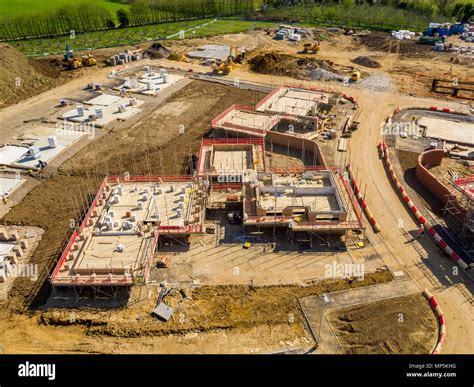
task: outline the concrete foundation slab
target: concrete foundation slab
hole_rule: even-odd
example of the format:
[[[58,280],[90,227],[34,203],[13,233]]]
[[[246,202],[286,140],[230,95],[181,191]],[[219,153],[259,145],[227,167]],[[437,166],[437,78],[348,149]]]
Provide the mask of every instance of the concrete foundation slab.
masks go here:
[[[0,164],[8,164],[6,165],[12,164],[26,153],[28,152],[28,148],[26,147],[22,147],[14,145],[6,145],[0,148]]]
[[[86,101],[84,101],[84,104],[91,105],[104,106],[108,106],[119,103],[122,99],[121,97],[112,95],[104,94],[101,95]]]
[[[214,45],[210,44],[208,45],[204,45],[199,47],[195,50],[188,53],[188,57],[196,59],[206,59],[225,60],[229,57],[230,53],[230,46],[224,45]]]
[[[8,156],[8,164],[14,166],[33,167],[37,167],[39,160],[47,163],[82,137],[87,135],[88,133],[75,130],[70,130],[51,127],[37,127],[24,133],[24,137],[32,140],[32,146],[37,147],[39,151],[37,158],[31,157],[28,153],[28,148],[20,146],[10,146],[7,150]],[[51,137],[56,137],[56,146],[52,146],[48,138]],[[17,156],[15,159],[12,157]]]
[[[13,191],[21,185],[25,180],[26,179],[19,179],[7,177],[0,177],[0,195],[1,197],[10,195]]]
[[[422,117],[420,120],[420,125],[426,128],[426,136],[435,139],[439,139],[462,144],[474,145],[474,125],[467,122],[461,122],[431,117]]]

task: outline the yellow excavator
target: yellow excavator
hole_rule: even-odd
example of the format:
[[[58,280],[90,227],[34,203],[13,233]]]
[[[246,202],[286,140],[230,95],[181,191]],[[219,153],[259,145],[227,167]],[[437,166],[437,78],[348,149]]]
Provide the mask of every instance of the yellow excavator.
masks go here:
[[[303,53],[307,54],[308,53],[313,52],[311,53],[317,54],[321,49],[320,42],[315,42],[313,43],[305,43],[303,47]]]
[[[231,46],[230,49],[229,56],[228,60],[231,60],[233,64],[240,64],[243,60],[245,56],[245,51],[239,52],[239,47],[237,47]]]

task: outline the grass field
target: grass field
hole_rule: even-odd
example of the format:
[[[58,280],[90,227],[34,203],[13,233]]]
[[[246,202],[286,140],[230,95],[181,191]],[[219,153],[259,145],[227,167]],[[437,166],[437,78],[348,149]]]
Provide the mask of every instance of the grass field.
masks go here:
[[[9,16],[28,15],[48,13],[71,3],[71,0],[0,0],[0,19]],[[99,4],[110,11],[115,20],[115,14],[118,9],[128,7],[128,4],[122,4],[104,0],[95,0],[94,2]]]
[[[195,28],[214,19],[200,19],[192,21],[163,23],[145,26],[86,33],[76,35],[76,37],[73,41],[68,37],[40,39],[34,39],[21,41],[9,42],[9,44],[17,48],[28,56],[38,56],[50,54],[62,53],[67,42],[74,50],[78,50],[134,44],[148,40],[152,40],[165,39],[171,35],[194,28],[194,30],[185,32],[185,38],[194,38],[242,32],[260,27],[261,28],[270,27],[275,23],[220,19],[200,28]],[[178,39],[178,36],[174,36],[173,39]]]

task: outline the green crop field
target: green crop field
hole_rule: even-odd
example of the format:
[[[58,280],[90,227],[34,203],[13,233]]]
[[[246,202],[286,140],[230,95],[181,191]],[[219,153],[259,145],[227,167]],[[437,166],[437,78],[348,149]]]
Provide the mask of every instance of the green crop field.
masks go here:
[[[0,18],[11,16],[42,14],[54,11],[63,6],[71,5],[71,0],[0,0]],[[118,9],[128,7],[128,4],[122,4],[117,2],[113,2],[105,0],[95,0],[95,3],[99,4],[111,12],[115,19],[115,14]]]
[[[9,44],[17,48],[28,56],[40,56],[50,54],[57,54],[63,52],[67,42],[77,51],[98,48],[134,44],[142,41],[164,39],[185,30],[184,38],[191,38],[206,37],[218,35],[236,33],[251,30],[257,28],[263,28],[274,26],[275,23],[238,20],[220,19],[205,26],[198,27],[214,19],[200,19],[191,21],[162,23],[145,26],[86,33],[78,34],[73,41],[68,37],[38,39],[34,39],[11,42]],[[170,39],[179,39],[179,36],[175,35]]]

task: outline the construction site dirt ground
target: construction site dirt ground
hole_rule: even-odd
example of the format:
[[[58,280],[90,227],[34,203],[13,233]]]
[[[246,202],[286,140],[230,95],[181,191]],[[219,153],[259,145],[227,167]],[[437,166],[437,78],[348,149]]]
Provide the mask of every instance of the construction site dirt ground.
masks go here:
[[[52,311],[41,311],[50,293],[46,275],[35,284],[26,279],[17,279],[1,313],[0,328],[4,333],[1,344],[5,353],[144,352],[267,352],[283,347],[304,347],[312,345],[312,339],[301,323],[288,324],[288,313],[295,313],[295,321],[302,321],[296,303],[297,297],[334,291],[343,287],[383,282],[393,279],[388,271],[367,275],[363,282],[313,285],[317,287],[288,286],[267,288],[250,288],[246,286],[196,288],[190,297],[198,303],[190,314],[194,319],[184,331],[177,327],[179,314],[167,325],[155,321],[148,315],[156,302],[157,295],[155,287],[148,299],[128,309],[106,310],[70,310]],[[277,85],[288,82],[320,87],[331,87],[355,96],[361,109],[357,119],[362,124],[350,140],[348,152],[336,160],[336,166],[343,166],[344,161],[350,161],[363,178],[367,200],[383,230],[377,235],[369,233],[371,251],[378,255],[391,272],[402,271],[421,289],[425,287],[437,292],[439,302],[445,312],[449,333],[443,353],[472,353],[472,284],[462,275],[453,275],[453,266],[426,235],[419,241],[408,243],[404,230],[411,232],[418,227],[393,188],[376,148],[381,139],[380,125],[398,106],[460,106],[451,102],[410,97],[407,93],[415,90],[417,96],[429,96],[429,78],[420,77],[415,85],[417,74],[472,77],[472,67],[451,63],[450,56],[427,53],[422,57],[374,51],[350,37],[328,35],[318,56],[343,66],[351,66],[354,58],[363,55],[372,56],[382,68],[362,70],[368,74],[380,72],[392,78],[395,88],[389,92],[374,92],[367,88],[345,87],[336,82],[303,81],[287,77],[252,73],[245,65],[231,73],[229,79]],[[252,105],[263,97],[262,93],[203,82],[193,81],[148,115],[142,117],[130,127],[124,127],[105,133],[57,168],[50,168],[36,178],[37,186],[2,219],[2,223],[36,226],[46,230],[31,262],[40,264],[40,271],[47,273],[61,252],[60,246],[67,236],[71,219],[79,219],[74,201],[95,194],[100,178],[107,173],[161,173],[160,154],[164,160],[163,169],[168,174],[185,173],[190,154],[196,154],[202,136],[209,127],[210,121],[232,103]],[[12,120],[19,124],[23,113],[41,118],[43,103],[61,98],[91,82],[101,80],[111,69],[99,68],[86,72],[67,83],[0,111],[0,121],[5,129]],[[203,43],[238,44],[263,51],[279,49],[289,54],[299,56],[300,46],[273,40],[262,31],[195,40],[166,43],[171,50],[185,50]],[[161,59],[152,62],[156,65],[187,71],[209,73],[209,66]],[[187,302],[178,293],[168,300]],[[201,310],[199,304],[200,297],[206,307]],[[37,311],[25,312],[25,305]],[[146,335],[151,326],[152,339]],[[178,134],[183,126],[185,134]]]
[[[155,307],[159,291],[157,286],[135,287],[128,307],[95,309],[88,308],[74,309],[75,301],[62,300],[61,304],[71,309],[51,309],[47,311],[28,314],[12,314],[5,310],[0,313],[0,325],[6,330],[1,343],[4,353],[78,353],[146,353],[240,353],[267,352],[289,347],[311,348],[314,344],[311,334],[305,327],[304,319],[298,303],[298,298],[387,282],[392,279],[388,270],[367,275],[363,281],[329,280],[305,287],[295,286],[250,287],[246,286],[205,286],[187,290],[184,294],[177,289],[165,299],[167,304],[175,309],[174,317],[166,323],[157,320],[149,314]],[[52,300],[44,308],[54,305],[56,301]]]
[[[340,344],[344,352],[350,354],[425,354],[430,352],[436,343],[437,335],[437,320],[426,299],[420,293],[408,296],[400,297],[339,309],[329,313],[328,319],[334,330]]]
[[[272,83],[277,84],[281,82],[278,78],[288,76],[301,74],[307,66],[308,62],[319,62],[318,67],[346,74],[350,68],[356,68],[366,78],[372,75],[386,74],[391,78],[390,91],[406,94],[410,93],[419,96],[431,96],[431,82],[433,78],[468,80],[474,78],[474,65],[469,61],[459,63],[452,54],[435,52],[430,47],[417,44],[413,41],[395,41],[386,33],[373,32],[370,36],[347,36],[338,32],[331,32],[326,29],[315,29],[314,37],[321,41],[321,51],[317,54],[303,54],[303,41],[298,43],[272,39],[274,35],[268,35],[263,31],[254,31],[205,39],[196,39],[179,41],[161,42],[172,52],[185,54],[194,48],[206,44],[226,44],[230,46],[246,47],[248,51],[244,64],[231,75],[239,78],[239,71],[250,71],[252,58],[266,54],[275,55],[280,59],[273,71],[271,66],[267,69],[261,67],[259,72],[272,75],[274,80]],[[353,62],[355,58],[365,57],[370,58],[361,63],[376,61],[381,67],[367,67]],[[188,60],[187,66],[199,63],[199,60]],[[364,87],[372,86],[371,82],[367,82]],[[401,45],[397,55],[397,44]],[[378,79],[374,79],[374,87]],[[300,59],[299,65],[295,62]]]

